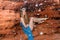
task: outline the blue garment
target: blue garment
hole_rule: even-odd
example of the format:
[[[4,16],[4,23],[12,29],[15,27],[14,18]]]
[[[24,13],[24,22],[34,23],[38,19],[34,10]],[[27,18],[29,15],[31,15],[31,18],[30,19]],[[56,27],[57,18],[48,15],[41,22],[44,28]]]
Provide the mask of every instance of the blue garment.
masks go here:
[[[34,40],[34,38],[31,30],[29,26],[28,26],[26,29],[22,23],[20,23],[20,27],[21,25],[24,32],[28,37],[28,40]]]

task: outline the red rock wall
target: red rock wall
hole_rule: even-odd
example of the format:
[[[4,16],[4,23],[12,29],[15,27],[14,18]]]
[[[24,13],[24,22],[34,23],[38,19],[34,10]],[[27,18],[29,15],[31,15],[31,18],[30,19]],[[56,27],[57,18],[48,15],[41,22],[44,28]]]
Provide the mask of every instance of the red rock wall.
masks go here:
[[[6,0],[0,0],[0,40],[28,40],[28,38],[26,34],[25,35],[23,31],[22,30],[22,29],[19,24],[20,20],[20,14],[19,9],[23,4],[23,2],[19,2]],[[32,12],[28,12],[29,14],[29,18],[31,16],[35,16],[36,17],[35,15],[40,14],[39,18],[40,17],[41,18],[45,17],[49,17],[47,18],[49,19],[44,22],[40,24],[36,24],[34,27],[33,31],[32,31],[34,38],[34,40],[60,40],[60,20],[56,20],[53,18],[51,17],[60,17],[60,15],[58,11],[54,10],[51,9],[54,9],[56,7],[57,9],[57,6],[55,6],[51,7],[53,6],[47,6],[45,9],[45,10],[38,12],[38,10],[31,13],[33,14],[30,13]],[[60,7],[60,6],[59,5],[59,7]],[[16,9],[17,9],[17,10],[16,11]],[[31,14],[31,15],[30,15],[30,14]]]

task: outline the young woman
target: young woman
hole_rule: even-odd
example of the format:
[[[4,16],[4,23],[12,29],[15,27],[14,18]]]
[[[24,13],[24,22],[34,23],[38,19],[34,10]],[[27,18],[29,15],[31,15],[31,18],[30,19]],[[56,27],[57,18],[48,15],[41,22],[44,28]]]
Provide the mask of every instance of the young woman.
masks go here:
[[[25,8],[22,8],[22,12],[21,17],[20,25],[22,28],[25,34],[28,36],[28,40],[34,40],[34,38],[32,32],[34,26],[34,22],[41,22],[39,23],[45,22],[40,20],[46,20],[48,18],[38,18],[30,17],[30,20],[28,20],[26,13],[25,9],[26,10]]]

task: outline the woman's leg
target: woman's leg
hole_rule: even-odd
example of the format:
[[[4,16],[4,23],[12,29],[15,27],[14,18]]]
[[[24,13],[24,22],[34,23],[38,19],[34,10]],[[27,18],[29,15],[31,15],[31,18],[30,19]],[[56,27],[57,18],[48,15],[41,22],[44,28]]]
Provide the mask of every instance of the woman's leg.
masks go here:
[[[23,32],[27,35],[28,39],[29,40],[34,40],[34,38],[30,27],[29,24],[27,28],[26,29],[22,23],[19,24],[23,27],[22,28]]]
[[[27,35],[28,39],[29,40],[34,40],[34,39],[30,26],[28,24],[28,28],[27,26],[25,33]]]
[[[33,27],[34,23],[33,22],[34,18],[32,16],[30,19],[29,25],[31,30],[33,30]]]

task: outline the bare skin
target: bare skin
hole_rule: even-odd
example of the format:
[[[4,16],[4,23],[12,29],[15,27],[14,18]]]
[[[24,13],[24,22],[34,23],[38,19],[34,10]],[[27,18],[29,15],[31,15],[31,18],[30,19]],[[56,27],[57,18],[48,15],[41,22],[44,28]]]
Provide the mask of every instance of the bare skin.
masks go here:
[[[30,17],[30,21],[28,25],[27,23],[27,26],[24,21],[24,15],[26,15],[26,11],[25,13],[24,9],[22,14],[23,14],[21,17],[21,22],[23,23],[24,27],[26,27],[27,28],[29,24],[31,31],[32,29],[33,31],[34,23],[35,22],[43,23],[45,19],[46,20],[49,18],[40,18]]]

